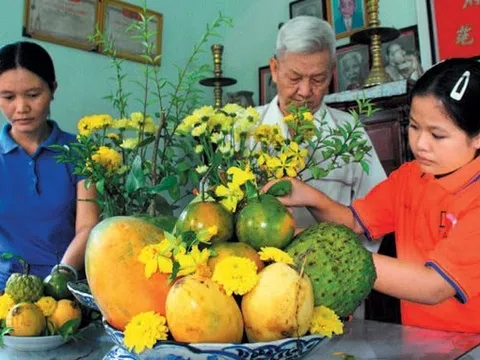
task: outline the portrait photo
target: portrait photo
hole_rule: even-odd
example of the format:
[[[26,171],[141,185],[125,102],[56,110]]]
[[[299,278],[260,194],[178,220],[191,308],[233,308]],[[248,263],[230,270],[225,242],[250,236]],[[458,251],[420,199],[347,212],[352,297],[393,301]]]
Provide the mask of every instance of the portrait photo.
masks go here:
[[[369,45],[359,45],[361,44],[352,45],[348,45],[342,46],[337,48],[337,66],[333,78],[333,92],[339,92],[360,89],[369,73],[369,67],[370,63],[369,58]]]
[[[367,22],[365,8],[365,0],[328,0],[327,8],[328,14],[328,20],[332,26],[338,39],[350,36],[357,31],[366,28]]]
[[[397,81],[405,79],[416,81],[423,73],[420,56],[417,26],[412,26],[406,28],[400,29],[401,35],[396,39],[382,44],[382,57],[384,67],[387,73],[393,81]]]
[[[263,105],[268,103],[276,96],[277,92],[276,85],[273,80],[270,69],[268,65],[259,68],[258,72],[259,76],[259,105]]]
[[[293,17],[304,15],[317,17],[326,20],[326,11],[325,0],[297,0],[289,4],[290,12],[290,18],[295,18]]]

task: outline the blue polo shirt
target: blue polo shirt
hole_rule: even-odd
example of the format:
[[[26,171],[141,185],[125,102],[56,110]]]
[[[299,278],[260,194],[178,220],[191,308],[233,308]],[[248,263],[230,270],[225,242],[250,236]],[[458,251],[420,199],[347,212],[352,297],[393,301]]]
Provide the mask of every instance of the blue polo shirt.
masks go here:
[[[57,263],[56,256],[57,251],[61,258],[75,235],[76,203],[76,185],[81,178],[73,174],[73,166],[69,164],[59,164],[54,157],[59,154],[48,147],[53,144],[63,145],[76,141],[75,135],[62,131],[54,121],[49,121],[52,130],[49,136],[38,148],[34,154],[30,155],[12,139],[9,133],[12,125],[6,124],[0,132],[0,252],[7,252],[19,255],[31,265],[31,272],[43,278],[48,275],[51,269]],[[0,290],[4,288],[6,280],[12,272],[22,272],[18,261],[0,261]]]

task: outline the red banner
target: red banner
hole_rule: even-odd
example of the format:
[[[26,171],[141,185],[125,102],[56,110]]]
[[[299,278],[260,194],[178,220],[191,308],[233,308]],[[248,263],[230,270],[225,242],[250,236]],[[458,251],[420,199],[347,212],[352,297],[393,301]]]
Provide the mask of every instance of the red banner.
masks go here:
[[[430,0],[432,12],[432,21],[434,28],[437,60],[442,60],[454,57],[468,57],[480,55],[480,0]]]

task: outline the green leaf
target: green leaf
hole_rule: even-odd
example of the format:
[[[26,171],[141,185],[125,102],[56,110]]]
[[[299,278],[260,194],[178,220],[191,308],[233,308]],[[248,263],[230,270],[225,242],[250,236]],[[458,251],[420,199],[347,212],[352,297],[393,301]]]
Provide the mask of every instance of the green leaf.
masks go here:
[[[361,163],[360,164],[363,170],[368,174],[369,174],[369,165],[367,161],[363,160],[359,162]]]
[[[168,279],[168,283],[170,284],[174,281],[177,276],[178,273],[180,269],[180,263],[179,265],[178,261],[173,261],[172,271]]]
[[[177,177],[175,176],[168,176],[163,178],[159,184],[149,189],[148,193],[151,194],[158,194],[162,192],[163,191],[168,190],[177,185]]]
[[[105,180],[104,178],[98,181],[97,180],[96,186],[96,190],[97,190],[99,194],[103,195],[105,192]]]
[[[247,201],[258,197],[258,190],[256,186],[250,180],[245,183],[245,188]]]
[[[145,183],[145,176],[143,172],[142,166],[142,162],[140,156],[138,156],[134,159],[131,170],[127,176],[126,185],[126,190],[128,194],[130,194],[139,189],[143,187]]]
[[[282,180],[280,181],[279,181],[273,185],[267,190],[267,194],[269,194],[275,196],[283,196],[290,195],[292,191],[292,185],[291,181],[287,180]]]
[[[63,324],[58,330],[58,334],[61,336],[64,341],[68,341],[70,339],[74,338],[74,336],[77,332],[77,330],[80,324],[81,320],[80,318],[76,318],[68,321]]]

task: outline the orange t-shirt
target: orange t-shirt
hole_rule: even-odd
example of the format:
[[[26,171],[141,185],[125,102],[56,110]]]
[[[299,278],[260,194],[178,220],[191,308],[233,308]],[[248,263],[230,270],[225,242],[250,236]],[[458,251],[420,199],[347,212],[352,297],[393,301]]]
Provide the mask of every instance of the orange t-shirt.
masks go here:
[[[376,186],[364,199],[356,200],[351,207],[358,221],[365,230],[366,235],[374,239],[394,231],[396,236],[397,258],[404,260],[424,264],[433,268],[457,290],[456,298],[448,299],[438,305],[424,305],[401,300],[402,324],[442,330],[480,333],[480,157],[450,175],[437,179],[429,174],[423,173],[416,161],[405,164],[390,175],[388,179]]]

